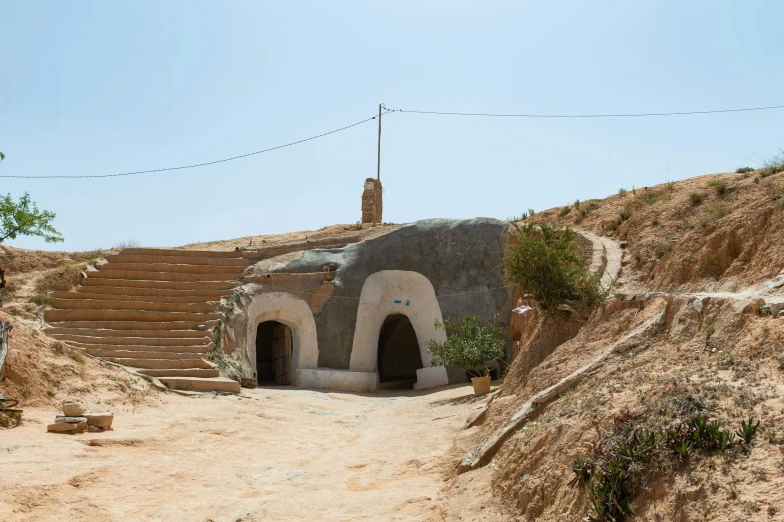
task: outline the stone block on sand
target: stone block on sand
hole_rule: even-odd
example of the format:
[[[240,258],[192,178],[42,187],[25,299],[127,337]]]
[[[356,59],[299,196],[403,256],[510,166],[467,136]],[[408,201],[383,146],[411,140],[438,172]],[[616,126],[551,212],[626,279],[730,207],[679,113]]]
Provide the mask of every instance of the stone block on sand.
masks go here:
[[[77,417],[81,416],[84,412],[84,408],[80,403],[71,401],[67,401],[62,404],[63,415],[70,417]]]
[[[66,423],[77,424],[87,422],[87,418],[83,416],[57,416],[55,419],[55,423]]]
[[[84,415],[88,424],[88,425],[98,427],[103,429],[107,429],[111,427],[113,420],[113,413],[88,413]]]
[[[64,433],[83,433],[87,428],[87,422],[79,423],[56,422],[47,426],[47,432]]]

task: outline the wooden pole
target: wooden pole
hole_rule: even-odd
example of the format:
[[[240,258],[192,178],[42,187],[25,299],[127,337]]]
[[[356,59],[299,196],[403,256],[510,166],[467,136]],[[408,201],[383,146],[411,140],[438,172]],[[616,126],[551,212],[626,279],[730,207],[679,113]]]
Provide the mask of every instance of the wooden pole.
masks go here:
[[[378,152],[377,175],[377,179],[380,180],[380,166],[381,144],[381,125],[382,105],[384,104],[379,104],[378,128]]]

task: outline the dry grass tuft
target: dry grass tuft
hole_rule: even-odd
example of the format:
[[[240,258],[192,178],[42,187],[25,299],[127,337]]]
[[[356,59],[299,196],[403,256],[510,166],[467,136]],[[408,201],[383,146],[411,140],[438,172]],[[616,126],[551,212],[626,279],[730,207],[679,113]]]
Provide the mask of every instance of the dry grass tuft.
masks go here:
[[[35,284],[35,291],[39,294],[46,294],[51,291],[69,291],[74,289],[79,284],[80,280],[81,265],[77,264],[73,264],[50,271],[43,275]]]

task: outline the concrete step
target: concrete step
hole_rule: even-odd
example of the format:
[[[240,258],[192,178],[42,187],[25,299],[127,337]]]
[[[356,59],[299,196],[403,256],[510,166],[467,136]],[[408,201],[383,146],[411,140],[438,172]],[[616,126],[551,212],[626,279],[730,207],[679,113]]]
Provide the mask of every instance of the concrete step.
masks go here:
[[[204,356],[198,353],[186,352],[164,352],[144,351],[122,350],[115,350],[100,348],[83,348],[75,347],[93,356],[108,359],[122,358],[123,359],[155,359],[178,360],[186,360],[193,361],[194,364]]]
[[[172,296],[170,291],[168,294],[142,295],[127,295],[110,293],[106,292],[100,293],[79,291],[73,292],[54,291],[49,293],[49,297],[55,299],[80,299],[103,300],[107,299],[132,302],[165,303],[193,303],[200,304],[219,301],[221,297],[227,297],[231,293],[222,291],[217,291],[208,296]]]
[[[233,380],[222,377],[207,378],[187,377],[160,377],[159,380],[171,388],[175,389],[201,392],[220,391],[236,393],[240,393],[240,384]]]
[[[88,289],[92,292],[94,287],[114,287],[165,290],[194,291],[227,290],[229,291],[239,285],[236,277],[223,281],[202,281],[198,282],[190,281],[168,281],[146,280],[120,279],[115,279],[104,277],[89,277],[81,280],[81,286]],[[100,270],[89,274],[101,274]]]
[[[146,254],[148,255],[133,255],[119,254],[117,255],[106,255],[105,258],[110,264],[127,263],[151,263],[174,264],[197,265],[219,266],[232,267],[247,267],[251,263],[244,257],[231,258],[190,256],[169,256]]]
[[[138,373],[154,377],[195,377],[204,378],[219,377],[220,373],[218,369],[212,368],[186,368],[184,369],[141,369],[137,370]]]
[[[46,334],[55,339],[73,344],[89,345],[96,346],[128,345],[143,346],[170,346],[174,347],[181,346],[200,346],[204,349],[209,349],[213,344],[209,337],[99,337],[80,335],[51,333],[47,331]]]
[[[109,268],[90,272],[89,271],[87,280],[94,279],[106,279],[132,281],[153,281],[176,282],[187,282],[191,283],[202,282],[215,282],[234,281],[235,286],[239,272],[205,273],[154,272],[126,270],[112,270]],[[82,282],[83,286],[85,281],[83,278]],[[111,265],[104,265],[108,267]]]
[[[186,312],[203,313],[217,307],[215,303],[211,309],[206,302],[198,303],[162,303],[105,299],[110,296],[104,296],[104,300],[69,298],[70,299],[55,298],[51,298],[51,304],[58,309],[67,310],[131,310],[165,312]]]
[[[213,347],[213,344],[205,345],[146,345],[124,344],[108,344],[82,343],[68,339],[67,344],[70,346],[85,349],[124,351],[143,352],[160,352],[187,353],[203,355]]]
[[[147,321],[70,321],[50,322],[47,330],[64,328],[73,331],[73,329],[90,329],[104,332],[114,330],[146,332],[133,335],[144,336],[179,336],[164,333],[168,331],[183,332],[182,338],[192,335],[197,336],[212,336],[211,329],[220,323],[217,319],[208,321],[161,321],[157,322]],[[196,328],[202,324],[207,330],[202,332]],[[150,333],[151,329],[157,332]]]
[[[119,255],[143,255],[187,257],[197,257],[230,258],[243,258],[242,251],[208,251],[188,250],[176,249],[154,248],[127,248],[120,251]]]
[[[146,272],[201,274],[234,274],[235,276],[241,273],[245,270],[246,266],[223,266],[201,265],[177,264],[149,263],[105,263],[107,264],[97,265],[98,270],[102,272],[120,271],[129,272]]]
[[[66,321],[98,321],[121,322],[154,322],[177,321],[191,321],[202,325],[206,321],[221,319],[221,314],[215,313],[171,312],[144,311],[132,310],[63,310],[53,309],[44,311],[44,318],[45,322]]]
[[[125,343],[125,340],[133,341],[134,339],[138,340],[137,344],[184,345],[207,344],[213,340],[212,332],[206,332],[182,330],[120,330],[85,328],[62,328],[56,327],[43,330],[49,336],[58,339],[89,343],[95,339],[94,344],[111,342],[118,343]]]
[[[111,357],[106,359],[118,364],[135,368],[160,369],[176,369],[199,368],[212,369],[215,367],[204,359],[195,360],[191,359],[156,359]]]

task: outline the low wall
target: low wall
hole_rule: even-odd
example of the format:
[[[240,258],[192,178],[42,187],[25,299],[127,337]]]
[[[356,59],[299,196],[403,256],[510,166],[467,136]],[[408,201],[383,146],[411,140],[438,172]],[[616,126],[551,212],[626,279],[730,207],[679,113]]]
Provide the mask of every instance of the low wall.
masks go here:
[[[292,384],[296,386],[305,388],[324,389],[353,392],[372,392],[376,391],[378,382],[378,377],[376,373],[341,370],[325,369],[302,369],[294,371]]]

